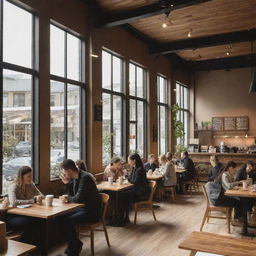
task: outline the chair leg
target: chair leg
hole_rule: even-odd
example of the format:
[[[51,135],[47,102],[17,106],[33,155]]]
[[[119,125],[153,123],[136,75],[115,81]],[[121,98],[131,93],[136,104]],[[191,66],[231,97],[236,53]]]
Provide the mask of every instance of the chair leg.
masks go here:
[[[138,208],[136,204],[134,210],[135,211],[134,222],[135,226],[137,222],[137,214]]]
[[[175,188],[171,190],[172,198],[173,203],[175,203]]]
[[[195,256],[197,252],[198,251],[191,251],[190,254],[190,256]]]
[[[92,228],[90,232],[91,246],[91,250],[92,256],[94,256],[94,232]]]
[[[231,233],[230,230],[231,215],[231,210],[229,209],[228,210],[227,208],[226,213],[227,220],[228,230],[229,235]]]
[[[110,247],[110,243],[108,235],[106,226],[104,222],[103,223],[103,227],[105,235],[106,240],[108,245],[108,247]]]
[[[151,204],[151,208],[154,220],[156,221],[156,218],[154,210],[152,205]]]
[[[207,217],[208,217],[208,208],[207,208],[204,215],[200,229],[201,232],[202,230],[204,225]]]

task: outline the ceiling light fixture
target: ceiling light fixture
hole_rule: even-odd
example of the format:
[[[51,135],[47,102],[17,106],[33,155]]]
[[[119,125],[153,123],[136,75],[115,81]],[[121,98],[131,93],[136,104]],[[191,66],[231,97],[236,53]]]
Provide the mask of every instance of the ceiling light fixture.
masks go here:
[[[171,24],[169,19],[170,11],[168,11],[167,13],[166,11],[162,24],[162,28],[166,28],[167,26]]]
[[[191,37],[191,33],[193,32],[189,31],[187,36],[190,38]]]
[[[94,58],[98,58],[99,56],[99,55],[91,53],[90,56]]]

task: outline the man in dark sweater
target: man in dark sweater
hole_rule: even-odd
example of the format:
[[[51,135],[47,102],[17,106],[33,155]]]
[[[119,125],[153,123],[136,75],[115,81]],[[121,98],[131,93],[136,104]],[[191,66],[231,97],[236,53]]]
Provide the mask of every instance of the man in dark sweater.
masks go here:
[[[246,164],[240,168],[236,174],[236,178],[235,176],[236,181],[243,180],[247,180],[245,179],[251,178],[253,179],[253,183],[255,183],[256,181],[256,174],[255,165],[253,161],[248,161],[247,164]]]
[[[183,166],[186,171],[182,173],[181,177],[182,181],[187,181],[192,180],[195,176],[195,169],[194,162],[190,159],[187,151],[185,151],[181,153],[181,162]]]
[[[159,166],[156,164],[156,158],[154,154],[150,154],[148,157],[148,162],[144,164],[144,168],[146,171],[146,172],[150,170],[152,170],[154,173],[155,169]]]
[[[57,217],[56,220],[60,227],[68,243],[68,247],[65,251],[65,253],[71,256],[77,256],[81,252],[83,243],[80,241],[76,232],[76,225],[80,223],[89,222],[96,222],[100,219],[101,213],[101,199],[94,181],[88,173],[78,169],[77,168],[73,160],[68,159],[63,161],[61,165],[62,173],[60,177],[62,181],[65,185],[67,191],[69,195],[69,201],[76,203],[81,203],[85,204],[85,206],[70,213]]]
[[[219,161],[217,155],[214,155],[210,156],[210,162],[212,166],[212,167],[209,172],[209,176],[208,179],[209,181],[213,181],[217,178],[220,173],[222,166],[222,165]]]

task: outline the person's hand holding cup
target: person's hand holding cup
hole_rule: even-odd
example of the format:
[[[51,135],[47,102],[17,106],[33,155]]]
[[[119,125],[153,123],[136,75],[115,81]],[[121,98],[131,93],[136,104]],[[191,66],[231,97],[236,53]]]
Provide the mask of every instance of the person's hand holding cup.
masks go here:
[[[40,205],[41,205],[44,198],[44,196],[42,195],[39,195],[35,196],[35,202]]]

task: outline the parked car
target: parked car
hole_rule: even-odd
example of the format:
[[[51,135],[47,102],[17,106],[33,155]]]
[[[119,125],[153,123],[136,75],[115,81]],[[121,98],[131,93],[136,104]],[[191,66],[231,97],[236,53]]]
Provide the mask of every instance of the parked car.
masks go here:
[[[7,180],[9,180],[15,177],[20,167],[25,166],[31,166],[31,157],[20,157],[7,161],[9,162],[3,163],[3,174]]]
[[[14,151],[16,156],[21,157],[31,156],[31,146],[30,142],[26,141],[20,141],[16,146]]]

